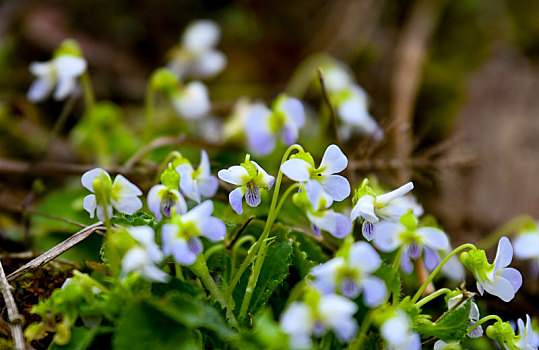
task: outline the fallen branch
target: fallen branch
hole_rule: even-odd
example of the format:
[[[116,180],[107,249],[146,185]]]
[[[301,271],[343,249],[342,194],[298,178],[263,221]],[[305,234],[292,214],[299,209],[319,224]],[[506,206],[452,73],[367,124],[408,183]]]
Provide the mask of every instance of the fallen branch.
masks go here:
[[[9,325],[14,344],[14,348],[17,350],[26,350],[26,343],[23,335],[21,323],[22,323],[22,318],[18,311],[15,301],[11,292],[11,287],[6,277],[1,261],[0,262],[0,286],[4,301],[7,308],[8,313]]]
[[[94,232],[98,230],[102,230],[107,229],[103,226],[103,222],[100,221],[81,230],[74,234],[70,237],[41,255],[26,264],[6,277],[8,281],[12,281],[25,274],[26,273],[46,264],[68,250],[88,237]]]

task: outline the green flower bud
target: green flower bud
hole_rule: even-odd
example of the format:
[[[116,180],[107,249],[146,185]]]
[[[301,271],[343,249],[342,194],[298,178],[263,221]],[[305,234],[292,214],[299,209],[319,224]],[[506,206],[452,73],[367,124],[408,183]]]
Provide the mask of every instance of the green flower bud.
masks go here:
[[[514,345],[513,341],[515,337],[515,334],[509,322],[496,322],[496,323],[487,327],[486,332],[487,336],[502,345],[505,343],[509,349],[516,349],[515,345]]]
[[[55,58],[62,55],[69,55],[74,56],[83,57],[82,51],[78,43],[78,42],[73,39],[65,39],[56,50],[53,55],[54,59]]]
[[[180,83],[178,79],[170,70],[163,68],[159,68],[152,73],[150,80],[151,88],[161,93],[168,98],[169,98],[175,94],[178,91]]]
[[[418,221],[417,217],[413,214],[412,210],[409,210],[406,214],[402,215],[400,219],[400,223],[404,225],[407,229],[407,230],[412,232],[416,230],[418,225]]]
[[[494,266],[487,262],[486,251],[478,249],[476,250],[472,250],[465,252],[460,255],[460,259],[462,264],[484,281],[487,279],[486,273]]]
[[[180,177],[179,173],[176,170],[172,163],[169,163],[168,167],[161,173],[160,179],[162,184],[170,189],[177,190],[179,189],[179,185]]]

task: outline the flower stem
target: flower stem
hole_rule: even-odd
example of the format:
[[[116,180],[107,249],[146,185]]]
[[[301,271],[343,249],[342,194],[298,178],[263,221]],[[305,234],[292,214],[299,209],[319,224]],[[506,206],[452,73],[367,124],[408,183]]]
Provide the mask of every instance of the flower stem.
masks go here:
[[[495,315],[489,315],[485,317],[484,317],[477,322],[472,326],[468,328],[467,334],[469,334],[475,329],[484,323],[490,320],[495,320],[503,323],[503,321],[499,316]]]
[[[93,109],[95,102],[95,98],[93,88],[90,77],[88,71],[85,71],[80,78],[83,93],[83,97],[86,110],[89,111]]]
[[[490,233],[485,237],[478,242],[476,245],[482,249],[487,250],[494,246],[502,236],[504,236],[515,233],[526,228],[528,226],[535,227],[536,224],[534,218],[528,215],[521,215],[512,219],[508,222],[503,225]]]
[[[235,270],[238,253],[242,246],[247,242],[251,243],[251,244],[255,242],[256,238],[251,235],[247,235],[238,239],[232,248],[231,259],[231,268],[233,272]]]
[[[145,99],[145,114],[144,134],[144,140],[148,141],[151,135],[152,125],[154,121],[155,101],[156,92],[151,83],[151,78],[150,81],[147,85]]]
[[[398,270],[400,265],[400,260],[402,253],[402,248],[403,247],[399,248],[395,256],[392,267],[393,271],[398,274]],[[392,297],[392,301],[393,305],[396,305],[399,301],[399,295],[395,293],[393,293]]]
[[[215,300],[216,300],[220,303],[222,307],[226,309],[227,318],[231,325],[236,328],[239,328],[238,323],[229,305],[221,293],[218,287],[208,271],[207,265],[205,260],[203,254],[199,254],[194,264],[189,266],[190,270],[200,279],[205,287],[209,292]]]
[[[453,291],[447,288],[442,288],[430,294],[417,302],[416,301],[416,306],[421,307],[427,303],[441,295],[444,295],[449,293]]]
[[[363,342],[365,341],[367,332],[371,325],[374,319],[373,315],[374,311],[371,310],[366,314],[361,323],[361,327],[356,336],[349,344],[347,348],[347,350],[352,350],[361,349],[362,347]]]
[[[436,268],[432,271],[411,300],[413,303],[417,302],[419,298],[430,283],[441,269],[449,260],[453,256],[465,249],[469,249],[476,250],[477,248],[472,243],[468,243],[460,246],[455,249],[444,258]]]
[[[258,279],[259,274],[265,258],[265,253],[267,242],[266,240],[275,219],[278,213],[276,209],[279,196],[279,193],[283,175],[279,165],[279,170],[270,207],[266,224],[262,233],[257,242],[258,250],[259,254],[256,256],[254,266],[248,282],[246,291],[242,303],[239,314],[240,318],[245,317]],[[303,148],[299,145],[296,144],[289,147],[284,154],[280,164],[282,165],[288,158],[293,150],[303,151]],[[237,273],[244,274],[241,270],[242,265]],[[282,206],[282,201],[279,205]]]

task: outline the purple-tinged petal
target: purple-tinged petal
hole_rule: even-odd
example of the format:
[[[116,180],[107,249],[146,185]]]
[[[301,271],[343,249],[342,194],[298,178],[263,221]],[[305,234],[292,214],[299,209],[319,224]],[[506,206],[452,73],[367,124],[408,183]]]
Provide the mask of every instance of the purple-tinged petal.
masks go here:
[[[359,266],[362,271],[371,273],[375,271],[379,268],[381,264],[381,260],[378,254],[374,248],[369,244],[365,242],[357,242],[352,245],[349,252],[349,259],[350,265],[355,266]]]
[[[313,328],[313,333],[316,337],[320,337],[324,335],[326,331],[326,329],[324,325],[321,321],[316,321]]]
[[[341,201],[347,198],[350,194],[350,185],[348,181],[345,177],[338,175],[330,175],[328,176],[324,176],[322,181],[322,185],[325,191],[336,201]]]
[[[402,243],[399,237],[400,232],[407,230],[402,224],[394,222],[386,221],[382,221],[374,226],[374,245],[380,250],[384,252],[391,252],[398,248]]]
[[[55,82],[54,80],[43,77],[44,78],[37,78],[31,85],[27,93],[27,98],[30,102],[35,103],[43,101],[48,97],[54,88]]]
[[[247,191],[246,189],[245,195],[246,203],[250,206],[252,207],[256,207],[260,204],[261,200],[261,195],[260,190],[258,186],[247,186]]]
[[[513,268],[505,268],[500,271],[498,275],[499,275],[499,277],[503,278],[509,281],[513,287],[515,293],[519,290],[522,285],[523,280],[522,277],[521,273],[517,270]]]
[[[361,289],[355,281],[349,278],[344,278],[341,282],[340,288],[341,294],[351,299],[355,299],[360,293]]]
[[[322,175],[329,175],[341,172],[347,167],[348,163],[348,159],[337,145],[331,144],[326,150],[323,156],[322,160],[320,164],[320,169],[322,169]]]
[[[296,142],[296,141],[298,137],[298,131],[297,129],[294,125],[287,123],[283,125],[283,126],[281,134],[281,140],[284,144],[288,146],[291,145]]]
[[[310,173],[312,168],[310,164],[301,159],[295,158],[294,159],[290,159],[286,161],[282,164],[280,168],[284,175],[285,175],[294,181],[303,182],[307,182],[310,178]]]
[[[535,258],[539,257],[539,233],[525,233],[518,236],[514,241],[514,252],[516,257],[522,259],[526,259]]]
[[[416,234],[421,236],[422,240],[425,245],[430,247],[436,250],[445,250],[449,245],[449,241],[446,234],[443,231],[433,227],[421,227],[416,230]]]
[[[255,153],[261,155],[265,155],[271,153],[275,147],[275,138],[269,128],[268,124],[271,112],[264,104],[255,104],[250,109],[245,124],[245,133],[247,137],[250,149]]]
[[[426,246],[424,248],[424,260],[425,266],[428,271],[432,271],[440,262],[440,257],[437,251],[434,250]]]
[[[199,203],[201,199],[199,190],[197,182],[194,180],[193,176],[194,168],[189,164],[182,164],[175,168],[180,176],[180,182],[179,184],[180,188],[185,195],[191,199]]]
[[[403,248],[403,249],[400,261],[401,261],[401,267],[404,273],[405,272],[407,274],[411,273],[413,269],[413,266],[409,258],[408,253],[409,249]]]
[[[387,294],[387,289],[385,283],[381,279],[377,277],[372,276],[366,278],[363,282],[363,295],[365,304],[369,307],[375,307],[380,305],[386,300]]]
[[[478,338],[482,336],[483,334],[483,330],[482,326],[479,326],[477,327],[471,331],[470,332],[468,335],[470,338]],[[473,327],[471,326],[475,325],[475,322],[470,322],[470,324],[468,328]]]
[[[313,232],[314,232],[316,236],[320,236],[321,235],[321,231],[320,228],[313,224],[312,226]]]
[[[496,275],[497,271],[502,268],[507,267],[511,263],[513,254],[513,249],[511,243],[507,237],[502,237],[499,242],[498,245],[496,256],[494,263],[494,275]]]
[[[303,105],[300,100],[292,97],[288,97],[282,104],[282,108],[289,121],[293,123],[296,129],[303,127],[305,120],[305,113]]]
[[[351,231],[352,226],[351,222],[348,217],[342,214],[334,212],[333,210],[326,210],[321,216],[310,214],[312,213],[307,213],[307,215],[313,224],[319,228],[328,232],[334,236],[338,238],[343,238],[348,235]]]
[[[364,237],[367,241],[371,241],[373,239],[374,235],[374,224],[370,222],[365,220],[362,225],[362,233]]]
[[[416,259],[420,257],[421,253],[421,248],[417,243],[413,242],[409,245],[408,249],[408,253],[407,253],[410,258],[415,260]]]
[[[162,191],[166,190],[166,186],[162,185],[155,185],[149,190],[147,197],[147,201],[148,209],[154,214],[156,221],[160,221],[162,219],[161,208],[161,203],[162,199],[161,192]],[[168,216],[170,216],[170,212],[169,214]]]
[[[237,214],[241,214],[243,213],[242,202],[244,194],[246,190],[246,186],[242,186],[237,188],[231,192],[230,191],[229,197],[229,201],[233,209]]]
[[[226,235],[226,227],[223,221],[215,217],[211,217],[206,219],[203,225],[201,234],[210,240],[210,241],[215,242],[220,241],[224,239]]]
[[[206,177],[200,178],[198,180],[198,187],[201,195],[207,198],[209,198],[213,197],[216,193],[218,189],[219,184],[217,178],[211,175]]]
[[[197,257],[197,255],[190,250],[188,245],[186,241],[180,239],[175,242],[172,249],[172,254],[177,262],[183,265],[190,265],[194,263]]]
[[[482,296],[484,293],[484,288],[482,284],[482,282],[478,281],[476,281],[476,286],[480,295]]]
[[[192,236],[187,239],[187,244],[189,249],[192,253],[196,255],[200,254],[203,250],[203,244],[199,237],[193,236]]]

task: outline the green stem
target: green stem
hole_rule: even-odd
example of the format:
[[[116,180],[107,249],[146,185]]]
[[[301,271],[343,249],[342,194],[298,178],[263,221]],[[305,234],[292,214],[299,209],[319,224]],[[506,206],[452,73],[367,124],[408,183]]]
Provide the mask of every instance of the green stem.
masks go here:
[[[211,247],[204,252],[204,256],[207,261],[211,256],[212,255],[218,251],[225,249],[224,244],[216,244]]]
[[[361,327],[356,336],[349,344],[347,348],[347,350],[352,350],[361,349],[364,341],[365,341],[367,332],[373,322],[374,318],[373,316],[374,312],[374,311],[370,310],[365,316],[361,323]]]
[[[321,350],[327,350],[331,349],[332,341],[332,333],[330,332],[326,332],[326,333],[322,338],[319,348]]]
[[[181,264],[177,263],[179,262],[174,261],[174,264],[176,277],[182,281],[184,281],[185,280],[183,275],[182,270]]]
[[[145,98],[145,121],[143,134],[144,136],[144,140],[148,141],[151,135],[152,126],[154,121],[155,101],[156,92],[151,83],[151,78],[150,81],[147,85],[146,93]]]
[[[398,274],[398,272],[400,264],[400,260],[402,253],[402,248],[403,247],[399,248],[395,256],[392,267],[394,272]],[[393,293],[392,297],[392,301],[393,305],[396,305],[399,301],[399,299],[400,295]]]
[[[242,237],[238,239],[232,248],[231,261],[231,265],[232,271],[234,271],[236,264],[238,252],[245,243],[248,242],[252,244],[256,241],[255,237],[250,235],[248,235]]]
[[[416,303],[416,306],[421,307],[427,303],[441,295],[444,295],[449,293],[453,291],[447,288],[443,288],[434,292],[420,300]]]
[[[189,266],[190,270],[200,279],[205,287],[209,292],[215,300],[217,300],[226,311],[227,317],[232,327],[239,328],[238,323],[233,313],[231,308],[221,293],[218,287],[208,271],[207,265],[203,254],[199,254],[194,264]]]
[[[83,94],[83,98],[85,105],[86,110],[88,111],[92,110],[95,104],[95,98],[93,88],[90,77],[88,71],[85,71],[81,77],[80,78]]]
[[[284,154],[280,164],[271,204],[266,224],[262,233],[257,242],[258,250],[260,252],[265,252],[267,243],[266,240],[277,214],[276,210],[283,174],[280,168],[283,163],[287,160],[293,150],[303,151],[303,148],[299,145],[296,144],[289,147]],[[240,310],[240,318],[245,317],[253,293],[256,286],[257,280],[265,258],[265,254],[259,254],[256,258],[252,272],[250,276]],[[237,271],[242,273],[244,271]]]
[[[480,249],[488,250],[489,249],[496,244],[501,237],[504,236],[519,232],[527,227],[527,226],[536,227],[535,221],[532,216],[526,215],[521,215],[517,217],[512,219],[508,222],[503,225],[490,233],[485,237],[478,242],[477,245]]]
[[[503,323],[503,321],[499,316],[495,315],[490,315],[481,319],[468,329],[467,334],[469,334],[475,329],[480,326],[484,323],[490,320],[495,320]]]
[[[476,250],[477,248],[472,243],[468,243],[460,246],[455,249],[445,257],[431,273],[421,286],[412,299],[412,303],[417,302],[419,298],[430,283],[441,269],[449,260],[453,256],[465,249],[469,249]]]

